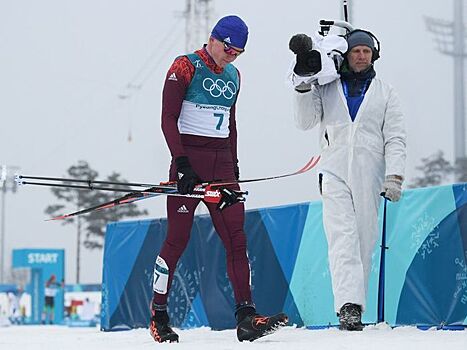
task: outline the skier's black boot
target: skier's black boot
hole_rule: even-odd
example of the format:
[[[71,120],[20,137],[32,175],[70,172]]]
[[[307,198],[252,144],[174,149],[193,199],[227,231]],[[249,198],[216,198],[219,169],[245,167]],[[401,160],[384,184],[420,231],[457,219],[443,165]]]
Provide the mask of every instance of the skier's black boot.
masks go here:
[[[275,332],[277,330],[283,326],[285,326],[288,321],[288,317],[283,313],[268,317],[257,314],[254,305],[250,303],[246,303],[237,305],[236,313],[237,325],[237,337],[239,341],[253,341],[259,338]]]
[[[160,343],[168,341],[169,342],[179,342],[179,337],[172,329],[169,325],[169,317],[166,309],[166,305],[159,305],[152,303],[151,311],[152,315],[149,328],[151,336],[153,337],[155,341]]]
[[[342,306],[338,315],[340,324],[339,328],[340,330],[357,331],[362,331],[364,327],[361,321],[361,314],[362,316],[361,306],[356,304],[351,303],[347,303]]]

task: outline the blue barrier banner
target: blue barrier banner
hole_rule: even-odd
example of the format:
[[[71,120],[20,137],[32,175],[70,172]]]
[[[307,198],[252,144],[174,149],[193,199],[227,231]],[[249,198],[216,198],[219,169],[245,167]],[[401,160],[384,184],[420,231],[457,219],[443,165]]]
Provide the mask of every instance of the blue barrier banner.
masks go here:
[[[152,280],[154,263],[166,234],[166,219],[132,222],[108,224],[104,254],[103,288],[101,323],[102,330],[109,330],[148,326],[150,314],[149,305],[152,296]],[[214,229],[209,216],[199,216],[195,220],[188,245],[178,264],[169,296],[169,315],[174,326],[181,327],[209,326],[216,330],[235,327],[233,292],[226,271],[225,252],[220,239]],[[275,231],[270,227],[275,215],[283,216],[283,210],[272,210],[268,212],[256,210],[250,212],[245,221],[248,243],[248,251],[252,272],[252,293],[258,309],[265,313],[278,313],[287,305],[286,309],[295,315],[297,324],[303,324],[288,285],[294,263],[293,259],[289,261],[283,260],[282,266],[276,254],[275,246],[283,244],[284,236],[288,234],[281,225],[275,225]],[[307,211],[306,206],[288,207],[289,214],[297,218],[297,225],[302,229]],[[268,225],[262,221],[264,216],[270,216]]]
[[[0,293],[7,293],[11,292],[16,293],[18,290],[18,286],[15,284],[0,284]]]
[[[68,284],[66,285],[65,286],[65,292],[99,292],[103,289],[101,284]]]
[[[467,308],[467,194],[465,184],[439,187],[418,189],[404,193],[404,199],[401,203],[388,205],[388,246],[386,268],[387,272],[386,300],[387,319],[390,323],[398,325],[407,324],[443,326],[466,324]]]
[[[386,219],[386,240],[385,261],[381,260],[381,238],[375,247],[372,262],[366,310],[363,316],[364,323],[375,323],[384,311],[385,320],[392,325],[423,325],[443,326],[466,325],[467,305],[467,193],[465,184],[404,191],[402,199],[399,203],[387,202]],[[299,326],[322,327],[339,324],[333,306],[333,297],[327,257],[327,245],[322,222],[322,202],[309,202],[247,211],[244,228],[247,236],[253,298],[259,313],[272,314],[283,311],[289,315],[290,322]],[[149,220],[111,223],[107,227],[104,253],[101,328],[106,331],[149,326],[149,304],[152,297],[153,266],[166,235],[167,219]],[[233,292],[226,272],[225,251],[208,215],[195,216],[190,241],[179,262],[169,296],[169,315],[173,326],[185,328],[207,326],[217,330],[235,327]],[[383,232],[383,204],[379,216],[379,232]],[[385,267],[380,278],[380,267]]]

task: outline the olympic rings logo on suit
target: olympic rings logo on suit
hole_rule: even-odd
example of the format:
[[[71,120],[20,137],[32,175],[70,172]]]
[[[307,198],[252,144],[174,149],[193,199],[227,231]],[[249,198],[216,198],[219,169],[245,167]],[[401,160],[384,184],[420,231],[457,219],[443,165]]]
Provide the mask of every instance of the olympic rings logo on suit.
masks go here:
[[[221,79],[214,80],[210,78],[205,78],[203,81],[203,88],[210,93],[212,97],[219,97],[222,95],[229,100],[233,98],[237,92],[237,88],[235,84],[231,81],[226,82]]]

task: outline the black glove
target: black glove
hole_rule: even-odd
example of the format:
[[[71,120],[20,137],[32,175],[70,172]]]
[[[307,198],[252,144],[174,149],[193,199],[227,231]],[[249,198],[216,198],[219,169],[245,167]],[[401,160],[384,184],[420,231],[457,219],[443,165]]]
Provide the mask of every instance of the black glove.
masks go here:
[[[181,156],[175,159],[177,171],[177,179],[178,177],[177,186],[178,192],[181,194],[192,194],[194,188],[196,184],[200,183],[201,179],[199,177],[194,171],[189,162],[188,157],[184,156]]]
[[[296,64],[294,68],[294,71],[297,75],[304,76],[316,74],[318,72],[322,69],[321,58],[320,52],[312,49],[312,39],[305,34],[296,34],[290,39],[289,46],[290,50],[297,55],[296,60]]]
[[[221,194],[221,199],[217,205],[217,209],[221,211],[226,208],[239,202],[243,202],[245,200],[244,199],[241,194],[236,193],[235,191],[227,188],[220,188],[219,191]]]

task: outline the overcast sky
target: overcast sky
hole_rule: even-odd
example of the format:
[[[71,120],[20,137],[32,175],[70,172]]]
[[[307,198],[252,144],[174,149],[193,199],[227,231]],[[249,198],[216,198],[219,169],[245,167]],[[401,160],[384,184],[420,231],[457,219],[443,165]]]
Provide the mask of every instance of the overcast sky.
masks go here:
[[[103,178],[115,170],[131,181],[153,182],[166,181],[170,156],[160,129],[161,91],[165,74],[173,59],[184,52],[184,23],[177,14],[184,10],[185,1],[75,0],[0,0],[0,164],[19,166],[23,175],[64,176],[68,168],[79,160],[86,160]],[[293,55],[288,50],[289,37],[298,32],[310,33],[318,30],[319,19],[341,19],[341,0],[317,1],[216,0],[213,25],[222,15],[237,14],[249,25],[250,34],[245,53],[235,62],[242,74],[242,86],[238,103],[239,156],[241,176],[245,178],[282,174],[299,168],[313,155],[319,153],[317,130],[303,132],[294,127],[291,99],[292,94],[285,82],[285,74]],[[381,42],[381,59],[375,63],[376,74],[395,87],[400,94],[408,132],[408,160],[406,177],[409,181],[418,174],[415,169],[421,158],[442,150],[449,160],[453,155],[453,61],[436,50],[432,34],[426,30],[424,16],[449,20],[453,19],[453,0],[395,0],[391,1],[351,0],[354,26],[372,31]],[[10,251],[15,248],[66,248],[66,275],[67,284],[75,281],[76,234],[73,227],[45,221],[44,208],[56,202],[49,189],[29,186],[6,196],[6,267],[10,266]],[[249,192],[247,208],[281,205],[319,199],[315,171],[295,178],[244,186]],[[101,253],[82,253],[82,283],[98,282],[101,278]],[[154,198],[137,205],[150,211],[148,218],[165,216],[165,199]],[[132,81],[144,84],[140,90],[129,90],[124,87]],[[117,96],[130,93],[131,97],[123,100]],[[132,141],[127,140],[131,131]]]

